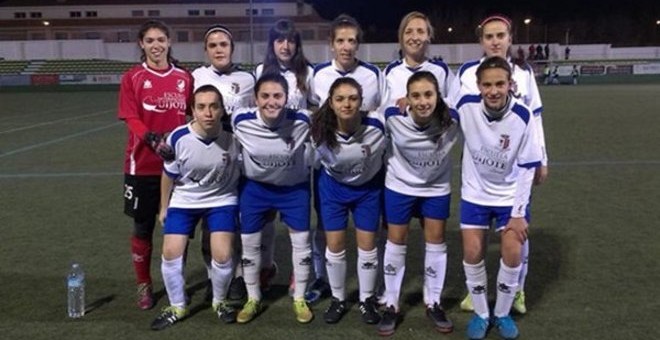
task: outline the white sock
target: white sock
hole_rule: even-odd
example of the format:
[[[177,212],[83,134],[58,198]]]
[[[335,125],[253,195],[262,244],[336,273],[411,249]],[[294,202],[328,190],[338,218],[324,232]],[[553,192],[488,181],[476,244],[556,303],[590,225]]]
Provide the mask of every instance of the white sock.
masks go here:
[[[522,264],[514,268],[508,267],[500,258],[500,267],[497,279],[497,295],[495,307],[493,312],[495,317],[501,317],[509,315],[516,291],[517,291],[518,281]]]
[[[385,301],[387,306],[394,306],[397,311],[399,306],[398,305],[402,283],[405,272],[405,261],[407,249],[407,245],[399,245],[389,241],[387,241],[384,256],[384,265]]]
[[[314,270],[315,278],[319,279],[323,279],[327,282],[327,275],[325,261],[326,240],[325,235],[325,231],[318,227],[313,233],[313,241],[312,245],[313,257],[312,255]]]
[[[346,250],[336,253],[331,252],[327,247],[326,249],[325,255],[326,257],[326,262],[327,276],[332,292],[333,297],[345,302],[346,298],[346,290],[345,286],[347,265],[346,260]]]
[[[181,256],[171,260],[167,260],[162,256],[161,270],[169,301],[170,301],[170,305],[185,309],[186,304],[185,295],[185,282],[183,272],[183,257]]]
[[[358,251],[357,267],[359,290],[359,301],[363,302],[368,298],[375,294],[375,289],[378,272],[377,270],[378,266],[378,252],[377,248],[370,250],[363,250],[358,248],[357,253]]]
[[[446,243],[436,244],[426,243],[426,247],[424,263],[425,272],[424,283],[424,301],[426,305],[432,307],[435,303],[440,304],[442,292],[445,280],[447,263],[447,247]]]
[[[261,231],[250,234],[242,234],[241,237],[243,249],[241,264],[243,269],[243,276],[245,281],[248,297],[258,300],[262,298],[259,285],[259,281],[261,258],[261,253],[260,249],[261,241]]]
[[[488,299],[487,282],[487,274],[484,259],[478,263],[473,265],[467,263],[463,260],[463,264],[466,278],[466,284],[468,291],[472,298],[474,310],[476,314],[485,319],[489,317]]]
[[[261,268],[270,269],[273,265],[274,254],[275,248],[275,232],[273,220],[265,223],[262,229],[261,250],[262,261],[261,264]]]
[[[295,283],[294,296],[293,294],[294,299],[303,299],[307,286],[311,269],[311,246],[309,238],[309,231],[297,231],[290,233],[292,248],[292,259]]]
[[[518,281],[518,291],[520,291],[524,290],[525,283],[528,270],[529,245],[529,239],[527,239],[523,245],[521,249],[521,265],[522,265]]]
[[[234,271],[234,278],[243,277],[242,256],[243,251],[242,242],[242,236],[240,237],[234,237],[234,252],[232,255],[232,260],[235,266]],[[210,274],[209,277],[210,279]]]
[[[231,258],[227,262],[223,263],[219,263],[214,260],[213,259],[211,263],[212,273],[211,278],[213,290],[213,303],[217,303],[225,299],[231,280],[233,276],[233,262]]]

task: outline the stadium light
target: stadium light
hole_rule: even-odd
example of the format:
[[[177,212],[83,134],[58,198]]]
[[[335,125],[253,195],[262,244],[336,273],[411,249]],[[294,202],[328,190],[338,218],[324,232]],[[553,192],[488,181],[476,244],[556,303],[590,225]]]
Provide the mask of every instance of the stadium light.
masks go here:
[[[48,21],[44,21],[42,22],[43,26],[50,26],[50,22]]]
[[[524,21],[523,21],[526,27],[526,38],[528,44],[530,41],[530,25],[532,21],[532,19],[530,18],[525,18]]]
[[[447,30],[448,33],[452,33],[453,32],[453,28],[451,27],[450,26]]]

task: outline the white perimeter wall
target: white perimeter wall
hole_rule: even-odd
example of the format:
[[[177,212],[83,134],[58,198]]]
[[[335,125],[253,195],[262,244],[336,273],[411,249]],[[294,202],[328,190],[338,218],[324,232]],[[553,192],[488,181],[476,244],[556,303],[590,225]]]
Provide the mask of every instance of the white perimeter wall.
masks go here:
[[[92,58],[128,61],[135,61],[139,59],[140,52],[135,43],[105,43],[100,40],[33,40],[29,41],[0,41],[0,57],[9,60],[68,59],[88,59]],[[660,58],[660,47],[641,47],[613,48],[608,44],[599,44],[595,45],[571,45],[570,58],[574,60],[615,59],[653,59]],[[441,56],[447,63],[458,64],[481,56],[481,47],[477,44],[455,44],[451,45],[431,45],[428,56]],[[360,46],[359,57],[365,61],[376,62],[387,62],[397,58],[399,46],[395,43],[382,43],[378,44],[364,44]],[[174,56],[181,61],[204,61],[205,57],[202,44],[196,43],[177,43],[173,45]],[[237,43],[234,58],[234,62],[251,63],[251,55],[256,63],[264,59],[265,43],[255,43],[252,51],[248,43]],[[331,59],[331,51],[327,42],[319,43],[309,42],[304,44],[304,53],[313,64]],[[551,44],[550,49],[551,60],[563,59],[565,45]],[[527,52],[527,46],[522,46],[524,51]],[[514,51],[519,47],[515,45]]]

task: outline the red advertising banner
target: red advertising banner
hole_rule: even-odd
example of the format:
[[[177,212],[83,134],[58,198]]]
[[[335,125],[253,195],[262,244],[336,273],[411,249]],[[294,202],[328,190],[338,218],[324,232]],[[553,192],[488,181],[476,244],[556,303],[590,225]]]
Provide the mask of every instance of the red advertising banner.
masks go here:
[[[40,74],[36,75],[31,75],[31,84],[34,85],[58,85],[59,83],[59,76],[55,74]]]

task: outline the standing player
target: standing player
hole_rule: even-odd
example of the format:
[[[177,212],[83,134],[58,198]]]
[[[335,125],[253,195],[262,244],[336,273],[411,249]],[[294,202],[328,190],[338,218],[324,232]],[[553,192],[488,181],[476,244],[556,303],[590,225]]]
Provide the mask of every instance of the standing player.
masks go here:
[[[210,65],[197,68],[192,73],[195,83],[195,88],[205,85],[214,85],[222,95],[226,114],[223,119],[226,130],[230,130],[230,117],[236,109],[253,106],[253,93],[255,78],[251,73],[241,70],[239,65],[233,63],[232,58],[235,46],[231,31],[223,25],[213,25],[206,30],[204,37],[204,49]],[[236,240],[237,248],[235,262],[237,266],[235,275],[236,279],[232,281],[231,289],[229,296],[231,300],[242,300],[245,296],[245,286],[239,261],[240,251],[240,240]],[[208,228],[204,225],[202,229],[202,252],[209,276],[211,279],[211,267],[210,238]],[[207,290],[207,300],[211,295],[211,290]]]
[[[265,74],[256,82],[255,91],[257,107],[243,109],[235,113],[232,122],[233,130],[242,147],[244,181],[240,195],[241,236],[243,248],[242,262],[247,289],[248,299],[236,318],[239,323],[247,323],[256,317],[262,309],[261,292],[259,285],[259,273],[261,265],[261,232],[266,218],[272,210],[279,212],[284,223],[288,226],[292,249],[292,258],[295,281],[295,289],[293,299],[293,309],[298,323],[309,323],[314,317],[304,299],[311,263],[311,246],[309,238],[310,201],[309,170],[309,112],[305,110],[298,111],[286,108],[288,85],[284,77],[278,74]]]
[[[541,165],[536,170],[534,183],[538,185],[543,183],[548,175],[548,160],[546,152],[542,116],[543,108],[534,73],[530,65],[523,60],[514,59],[511,57],[512,29],[510,18],[500,15],[493,15],[484,19],[478,27],[477,32],[481,46],[485,55],[482,59],[468,62],[461,66],[450,90],[450,98],[455,104],[460,97],[466,94],[479,94],[476,77],[476,70],[486,57],[498,56],[507,60],[512,70],[512,91],[514,96],[524,102],[533,112],[533,120],[537,127],[539,142],[543,150],[543,157]],[[523,246],[522,257],[523,268],[520,275],[519,288],[513,306],[514,310],[522,314],[526,313],[524,286],[528,268],[529,243],[527,240]],[[461,304],[463,310],[472,311],[473,307],[468,294]]]
[[[124,171],[125,177],[124,181],[125,214],[133,219],[133,234],[131,240],[131,250],[134,269],[137,277],[138,307],[144,310],[151,309],[154,305],[152,282],[150,271],[153,232],[159,208],[160,190],[160,177],[164,163],[161,157],[170,158],[171,154],[164,142],[163,136],[179,126],[185,123],[185,114],[192,91],[192,79],[188,73],[175,65],[171,53],[168,27],[160,21],[148,21],[141,26],[138,35],[138,43],[142,53],[142,63],[132,68],[123,75],[119,92],[118,117],[126,123],[128,130],[128,140],[125,153]]]
[[[464,138],[462,165],[461,214],[461,231],[463,242],[463,262],[467,287],[473,303],[475,314],[467,326],[467,336],[471,339],[484,339],[491,322],[504,339],[514,339],[519,335],[518,328],[509,314],[515,297],[522,265],[521,254],[527,238],[529,215],[529,201],[535,168],[540,165],[543,156],[537,135],[537,126],[533,121],[532,111],[511,94],[512,70],[507,60],[496,56],[487,58],[477,68],[476,74],[480,95],[464,95],[458,102],[452,116],[459,122]],[[487,297],[487,276],[484,258],[487,232],[493,220],[501,239],[501,258],[497,281],[497,297],[491,320]]]
[[[334,81],[330,88],[328,98],[314,115],[312,126],[312,138],[316,148],[316,155],[321,164],[318,187],[320,210],[320,218],[325,229],[327,244],[325,252],[327,274],[332,292],[332,301],[324,315],[324,320],[328,323],[337,323],[347,310],[346,299],[346,233],[349,211],[351,212],[356,230],[357,256],[357,268],[359,288],[359,308],[363,321],[368,324],[375,324],[381,319],[377,311],[377,302],[374,293],[377,275],[378,259],[375,239],[380,220],[382,186],[381,171],[386,142],[384,126],[377,110],[370,113],[360,112],[362,89],[355,79],[344,77]]]
[[[446,97],[448,93],[449,87],[453,80],[454,76],[452,72],[444,62],[440,60],[432,60],[428,59],[427,54],[429,45],[434,37],[434,31],[429,19],[425,14],[415,11],[413,11],[404,16],[400,24],[398,32],[399,45],[403,54],[403,57],[390,63],[385,70],[385,75],[389,97],[387,101],[387,105],[393,105],[398,100],[406,97],[406,90],[405,86],[409,77],[416,72],[421,71],[427,71],[432,73],[438,81],[440,93],[441,97]]]
[[[174,160],[165,163],[161,184],[161,205],[159,217],[164,229],[163,251],[161,269],[170,305],[164,308],[151,325],[152,330],[162,330],[187,317],[188,311],[186,304],[183,256],[190,236],[201,218],[205,221],[210,233],[212,259],[211,266],[211,278],[213,289],[213,310],[224,323],[234,323],[237,312],[224,300],[233,274],[232,245],[237,226],[238,210],[238,182],[240,171],[238,160],[239,146],[231,134],[222,129],[221,117],[225,114],[221,93],[212,85],[203,85],[195,91],[192,104],[193,121],[176,129],[168,136],[167,143],[174,152]]]
[[[274,26],[269,30],[269,38],[264,62],[256,67],[255,73],[257,80],[264,74],[280,74],[287,80],[289,91],[286,106],[292,109],[307,109],[313,71],[312,67],[304,56],[300,32],[296,29],[293,22],[287,19],[283,19],[276,22]],[[270,280],[276,275],[277,267],[273,261],[275,246],[275,240],[274,229],[272,225],[275,216],[271,216],[262,231],[262,266],[260,278],[262,291],[267,291],[270,286]],[[294,280],[292,277],[289,291],[291,295],[294,289],[293,284]]]
[[[349,77],[355,79],[363,88],[362,104],[360,110],[366,112],[375,110],[382,105],[383,101],[387,98],[385,80],[381,72],[376,66],[360,60],[356,56],[362,37],[362,31],[357,21],[348,15],[342,14],[333,20],[330,29],[330,43],[334,56],[333,60],[317,65],[314,69],[314,73],[312,81],[312,94],[310,98],[312,103],[318,106],[326,102],[331,84],[337,79],[343,77]],[[305,297],[308,302],[315,302],[330,291],[325,270],[325,263],[323,255],[326,245],[322,223],[318,223],[313,242],[314,252],[314,269],[316,278]],[[314,180],[318,179],[318,171],[315,169]],[[315,210],[319,211],[318,203],[315,199]],[[316,191],[314,196],[318,197]]]
[[[384,254],[385,311],[378,327],[379,335],[390,335],[394,333],[399,316],[399,299],[406,266],[407,238],[410,219],[413,215],[420,216],[425,239],[424,278],[424,291],[423,296],[427,314],[438,331],[445,333],[452,332],[453,326],[441,306],[441,297],[447,268],[447,247],[445,241],[446,220],[449,216],[450,198],[451,165],[449,153],[456,140],[458,129],[451,119],[447,106],[442,99],[437,79],[430,71],[418,71],[407,79],[407,100],[409,104],[405,112],[401,113],[399,107],[390,107],[385,111],[386,125],[391,141],[387,157],[385,200],[385,214],[388,225],[388,238]]]
[[[282,75],[286,79],[289,86],[288,100],[286,106],[295,110],[307,108],[313,73],[313,68],[306,58],[303,52],[302,42],[300,33],[295,27],[294,23],[287,19],[283,19],[277,21],[269,31],[269,36],[265,58],[264,62],[258,65],[255,70],[256,79],[259,79],[263,74],[272,73],[277,73]]]

